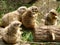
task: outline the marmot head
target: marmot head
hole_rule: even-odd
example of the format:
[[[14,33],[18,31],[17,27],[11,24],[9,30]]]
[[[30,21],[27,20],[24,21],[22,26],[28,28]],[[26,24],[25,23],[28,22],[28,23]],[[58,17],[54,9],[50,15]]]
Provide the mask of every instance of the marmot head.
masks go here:
[[[11,22],[10,26],[14,28],[19,28],[22,24],[22,23],[18,21],[15,21]]]
[[[26,6],[22,6],[18,8],[17,11],[22,14],[27,10],[27,7]]]
[[[55,9],[51,9],[49,12],[52,18],[53,17],[55,19],[57,19],[58,14],[56,10]]]
[[[27,9],[31,10],[33,13],[37,13],[38,11],[38,7],[34,6],[32,6]]]
[[[29,9],[22,15],[26,15],[26,17],[33,18],[35,18],[36,15],[30,10]]]

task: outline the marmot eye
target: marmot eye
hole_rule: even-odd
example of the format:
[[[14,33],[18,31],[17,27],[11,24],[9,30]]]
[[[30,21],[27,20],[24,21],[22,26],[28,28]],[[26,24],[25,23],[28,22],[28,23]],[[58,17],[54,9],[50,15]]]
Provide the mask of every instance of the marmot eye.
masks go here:
[[[18,25],[19,25],[19,23],[15,24]]]
[[[37,8],[34,9],[37,10]]]
[[[14,24],[14,26],[18,26],[20,24],[18,23],[16,24]]]
[[[34,10],[33,8],[32,11]]]
[[[51,13],[51,14],[56,15],[55,13]]]
[[[26,10],[23,8],[21,9],[19,10]]]
[[[25,8],[22,9],[25,10]]]

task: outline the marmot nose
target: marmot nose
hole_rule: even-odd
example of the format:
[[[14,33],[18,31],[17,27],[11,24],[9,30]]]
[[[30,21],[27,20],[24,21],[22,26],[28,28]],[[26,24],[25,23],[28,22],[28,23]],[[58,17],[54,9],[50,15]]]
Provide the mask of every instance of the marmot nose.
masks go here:
[[[54,17],[58,19],[58,17],[56,16]]]

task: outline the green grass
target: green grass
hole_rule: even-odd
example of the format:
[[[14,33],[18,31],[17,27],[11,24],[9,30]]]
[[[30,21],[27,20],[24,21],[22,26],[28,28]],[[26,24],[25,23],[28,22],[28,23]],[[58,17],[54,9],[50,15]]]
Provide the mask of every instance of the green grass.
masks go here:
[[[33,41],[33,39],[32,32],[24,31],[22,35],[22,40],[25,41]]]

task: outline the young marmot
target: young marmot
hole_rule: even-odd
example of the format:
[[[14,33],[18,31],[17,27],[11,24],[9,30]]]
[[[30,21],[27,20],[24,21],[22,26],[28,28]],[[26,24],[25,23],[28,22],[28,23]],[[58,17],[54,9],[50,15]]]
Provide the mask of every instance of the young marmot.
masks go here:
[[[58,14],[56,10],[53,9],[49,11],[49,14],[48,12],[45,18],[45,25],[57,25]]]
[[[12,21],[14,22],[10,22],[12,23],[10,24],[4,29],[5,31],[2,38],[6,43],[16,43],[21,41],[21,31],[20,33],[21,29],[20,27],[22,23],[18,21]]]

